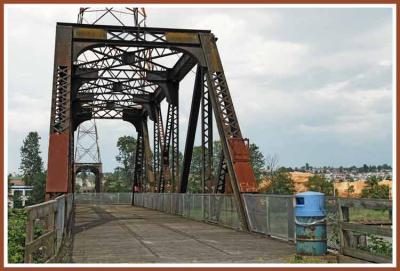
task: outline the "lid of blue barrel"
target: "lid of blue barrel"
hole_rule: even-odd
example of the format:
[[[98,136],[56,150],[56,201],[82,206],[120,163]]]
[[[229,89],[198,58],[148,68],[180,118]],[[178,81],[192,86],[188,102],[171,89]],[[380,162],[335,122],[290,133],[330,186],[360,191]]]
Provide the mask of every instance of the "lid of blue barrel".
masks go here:
[[[295,198],[296,202],[295,215],[299,217],[314,217],[325,216],[325,196],[323,193],[311,191],[307,191],[302,193],[296,194]]]

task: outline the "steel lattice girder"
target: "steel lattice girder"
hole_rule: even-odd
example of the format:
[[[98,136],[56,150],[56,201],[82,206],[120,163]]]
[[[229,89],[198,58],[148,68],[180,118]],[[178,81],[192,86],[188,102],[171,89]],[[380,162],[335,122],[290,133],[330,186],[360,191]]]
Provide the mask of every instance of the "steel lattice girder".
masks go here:
[[[65,193],[71,191],[71,166],[73,162],[73,132],[81,122],[94,118],[118,118],[132,123],[140,135],[141,153],[138,153],[140,163],[144,163],[145,174],[136,176],[136,183],[141,182],[154,191],[156,185],[153,168],[153,160],[147,127],[147,120],[159,121],[159,105],[165,98],[169,104],[169,112],[166,123],[165,133],[160,140],[163,145],[161,151],[172,149],[171,173],[173,181],[170,191],[186,192],[188,171],[190,167],[192,143],[193,131],[189,130],[185,153],[183,174],[180,175],[178,155],[179,83],[194,66],[198,65],[198,73],[193,96],[194,111],[198,111],[199,103],[202,98],[202,129],[203,163],[209,163],[210,138],[212,143],[212,120],[210,115],[214,112],[222,146],[222,162],[236,200],[243,228],[248,230],[248,222],[241,193],[256,192],[256,184],[254,174],[249,162],[248,146],[242,136],[216,45],[216,39],[210,31],[161,28],[153,28],[57,23],[50,136],[48,176],[46,187],[47,193]],[[202,179],[205,181],[211,178],[209,164],[203,167]],[[193,113],[188,127],[196,127],[192,122],[197,122],[199,112]],[[67,159],[49,159],[53,157],[67,157]],[[61,136],[67,140],[54,140]]]

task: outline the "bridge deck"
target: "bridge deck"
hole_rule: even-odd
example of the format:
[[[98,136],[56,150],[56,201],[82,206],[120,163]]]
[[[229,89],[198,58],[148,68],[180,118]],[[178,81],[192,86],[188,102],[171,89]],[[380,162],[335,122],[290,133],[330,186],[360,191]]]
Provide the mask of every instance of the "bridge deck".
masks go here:
[[[233,230],[218,226],[186,219],[152,210],[124,205],[77,205],[75,211],[75,223],[73,231],[73,241],[72,262],[77,263],[221,263],[239,262],[244,263],[272,263],[287,262],[289,256],[294,254],[294,248],[293,244],[253,234]]]

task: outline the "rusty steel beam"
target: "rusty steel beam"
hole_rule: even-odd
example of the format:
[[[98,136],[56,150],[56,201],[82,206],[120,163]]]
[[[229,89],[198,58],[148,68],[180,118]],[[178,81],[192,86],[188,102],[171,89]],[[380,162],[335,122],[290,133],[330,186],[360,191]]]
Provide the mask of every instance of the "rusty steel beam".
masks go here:
[[[143,190],[163,192],[186,191],[195,136],[195,125],[201,112],[202,171],[201,176],[202,186],[209,192],[213,178],[212,171],[213,113],[221,142],[222,148],[220,173],[216,177],[218,181],[217,192],[233,192],[236,201],[242,228],[248,230],[248,219],[241,194],[256,192],[256,182],[249,158],[248,142],[243,138],[219,55],[214,35],[207,30],[91,25],[58,23],[57,26],[50,135],[48,177],[46,187],[46,193],[63,193],[72,192],[73,132],[81,122],[92,118],[103,119],[122,119],[133,124],[138,132],[138,150],[136,154],[135,177],[134,185],[140,186]],[[180,175],[179,153],[179,82],[197,65],[202,74],[195,85],[184,157],[182,173]],[[168,104],[167,117],[164,130],[160,106],[166,100]],[[150,120],[154,122],[154,143],[152,148],[147,125]],[[172,56],[176,56],[176,61],[162,61]]]
[[[203,79],[204,77],[202,67],[198,66],[197,69],[192,98],[191,110],[190,113],[188,126],[186,140],[184,155],[183,160],[182,172],[180,182],[180,186],[179,193],[187,193],[188,180],[190,171],[190,167],[192,159],[193,150],[196,131],[199,113],[201,97],[204,88]]]

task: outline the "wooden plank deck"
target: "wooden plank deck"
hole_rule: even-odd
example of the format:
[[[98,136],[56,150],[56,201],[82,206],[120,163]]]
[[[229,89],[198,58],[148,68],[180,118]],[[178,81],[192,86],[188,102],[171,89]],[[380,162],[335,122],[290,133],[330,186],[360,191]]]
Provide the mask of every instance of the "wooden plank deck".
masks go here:
[[[278,263],[287,262],[288,258],[295,253],[294,244],[258,235],[240,232],[226,228],[187,219],[143,208],[124,205],[77,205],[75,211],[75,224],[73,230],[73,241],[72,262],[77,263]]]

